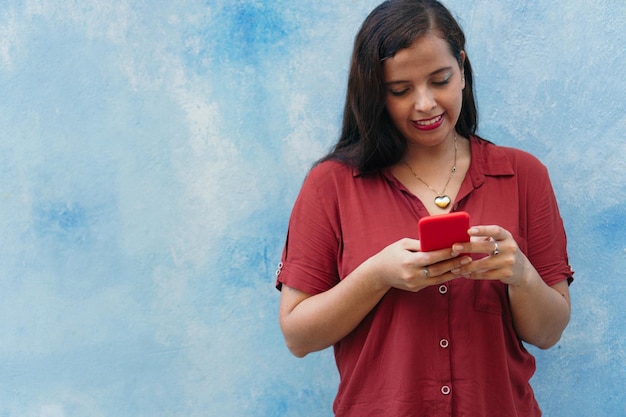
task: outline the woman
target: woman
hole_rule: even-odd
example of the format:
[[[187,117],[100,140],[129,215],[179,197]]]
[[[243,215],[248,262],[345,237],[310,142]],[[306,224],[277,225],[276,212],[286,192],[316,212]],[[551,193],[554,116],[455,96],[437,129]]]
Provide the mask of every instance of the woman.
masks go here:
[[[281,294],[279,320],[288,347],[298,358],[333,345],[341,380],[333,408],[336,416],[541,416],[529,382],[536,364],[521,342],[547,349],[559,340],[571,316],[568,286],[574,274],[568,264],[564,230],[546,168],[536,158],[519,150],[497,146],[476,135],[477,115],[472,86],[472,71],[462,30],[446,8],[434,0],[391,0],[380,5],[368,16],[356,37],[349,78],[342,133],[333,150],[309,172],[294,206],[277,281]],[[431,252],[421,252],[417,224],[421,217],[461,210],[471,214],[470,242]]]

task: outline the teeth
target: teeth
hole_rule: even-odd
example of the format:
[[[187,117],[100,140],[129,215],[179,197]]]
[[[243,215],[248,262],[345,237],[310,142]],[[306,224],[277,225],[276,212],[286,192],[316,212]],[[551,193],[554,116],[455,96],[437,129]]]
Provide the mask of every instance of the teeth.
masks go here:
[[[428,126],[436,123],[440,121],[441,117],[442,116],[439,116],[435,118],[427,121],[418,121],[417,123],[420,125],[424,126]]]

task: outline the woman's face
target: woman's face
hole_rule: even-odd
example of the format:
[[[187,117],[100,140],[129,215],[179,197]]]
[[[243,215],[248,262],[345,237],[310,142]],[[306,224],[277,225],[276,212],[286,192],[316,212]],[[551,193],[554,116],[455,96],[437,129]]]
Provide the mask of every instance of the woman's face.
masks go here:
[[[386,108],[394,124],[407,140],[409,145],[434,146],[442,143],[448,138],[452,138],[455,126],[461,110],[462,102],[462,92],[465,85],[463,73],[457,61],[450,51],[448,44],[441,38],[429,34],[416,40],[409,48],[399,50],[394,57],[384,61],[384,80],[387,88],[386,99]],[[462,61],[466,56],[462,51]]]

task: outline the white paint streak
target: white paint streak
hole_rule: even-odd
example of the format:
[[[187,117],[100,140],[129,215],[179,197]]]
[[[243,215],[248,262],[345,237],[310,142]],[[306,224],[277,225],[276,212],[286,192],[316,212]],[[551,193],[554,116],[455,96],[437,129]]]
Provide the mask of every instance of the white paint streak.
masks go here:
[[[13,67],[13,62],[12,53],[18,48],[19,42],[18,32],[15,21],[14,13],[6,11],[0,14],[0,69],[3,69],[7,71],[11,71]]]

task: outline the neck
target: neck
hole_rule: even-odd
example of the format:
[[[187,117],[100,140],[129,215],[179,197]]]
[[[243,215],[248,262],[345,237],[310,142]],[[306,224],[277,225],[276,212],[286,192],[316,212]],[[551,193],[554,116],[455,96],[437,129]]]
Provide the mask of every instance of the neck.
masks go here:
[[[417,180],[427,187],[429,190],[435,194],[434,203],[437,206],[442,209],[446,210],[452,201],[452,198],[446,192],[448,186],[454,175],[457,171],[457,165],[458,147],[456,133],[455,134],[453,144],[454,160],[450,172],[442,189],[441,190],[434,188],[433,185],[417,174],[406,160],[402,160],[415,178]]]
[[[446,164],[453,161],[455,150],[455,132],[450,137],[440,144],[433,146],[425,146],[414,144],[409,144],[403,159],[412,166],[427,170],[432,167],[439,167],[443,164]],[[457,149],[459,146],[459,140],[457,137],[456,142]]]

